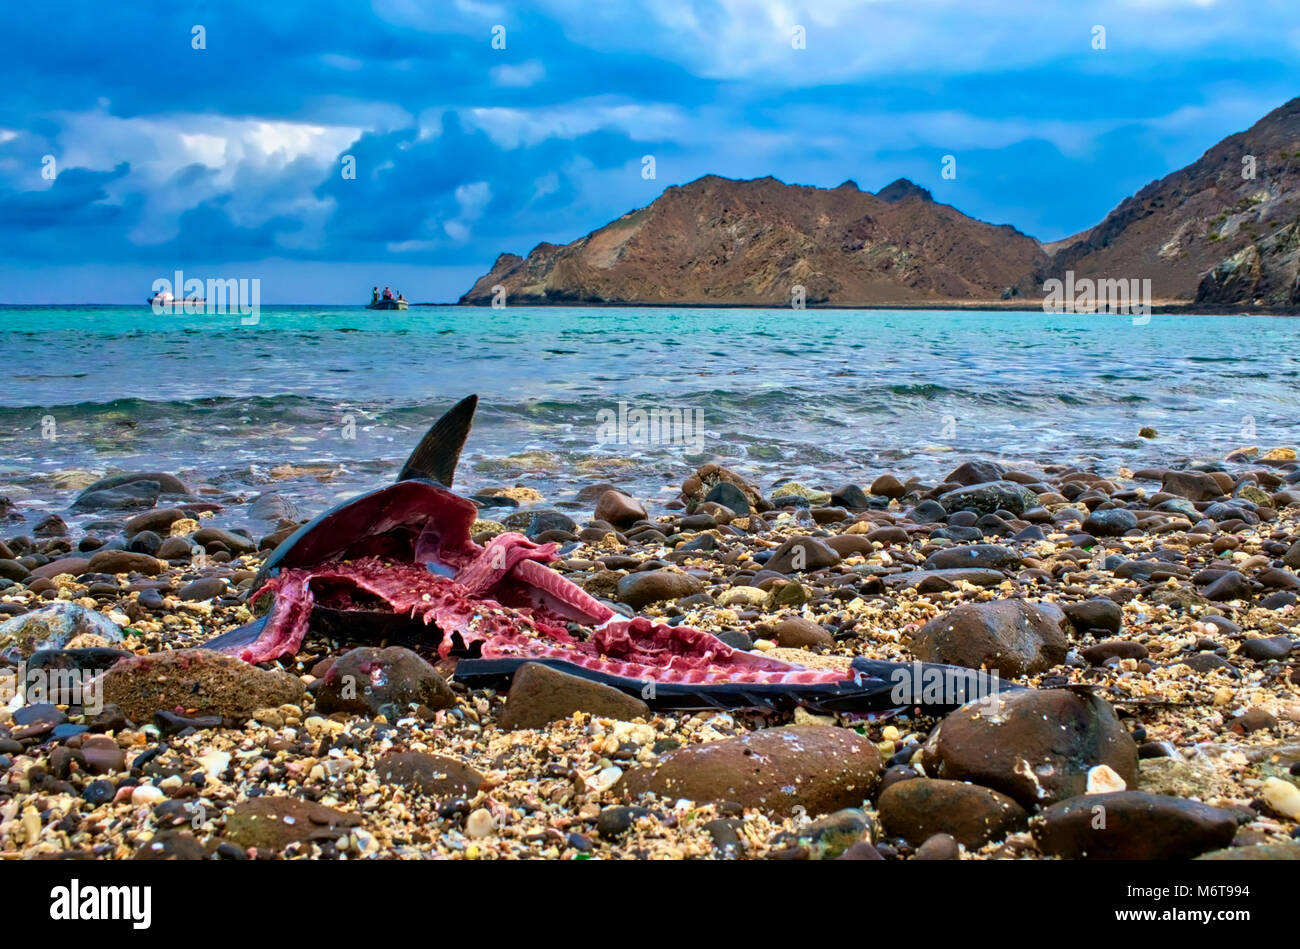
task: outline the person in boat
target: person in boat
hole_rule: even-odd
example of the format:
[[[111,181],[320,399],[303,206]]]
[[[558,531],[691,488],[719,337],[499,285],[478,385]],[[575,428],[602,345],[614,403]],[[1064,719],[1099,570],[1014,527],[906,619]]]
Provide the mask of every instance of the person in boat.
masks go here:
[[[392,301],[394,298],[393,292],[390,287],[386,286],[383,292],[383,301]]]
[[[379,302],[379,290],[377,286],[372,288],[372,304]]]
[[[399,291],[396,298],[398,302],[407,302],[403,294]]]

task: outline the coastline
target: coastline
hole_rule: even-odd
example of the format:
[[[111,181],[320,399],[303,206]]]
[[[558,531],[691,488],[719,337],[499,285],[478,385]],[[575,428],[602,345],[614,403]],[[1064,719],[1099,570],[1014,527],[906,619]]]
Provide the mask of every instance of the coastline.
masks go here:
[[[1262,804],[1300,763],[1300,673],[1295,664],[1295,567],[1300,564],[1300,470],[1292,457],[1184,471],[1092,472],[961,463],[940,483],[884,474],[859,487],[750,481],[709,467],[684,478],[681,500],[645,512],[593,481],[577,511],[522,485],[511,491],[520,507],[481,510],[476,540],[513,528],[560,546],[553,569],[623,610],[701,628],[740,648],[816,668],[844,669],[852,657],[996,666],[1035,703],[1065,703],[1122,751],[1077,748],[1097,792],[1126,786],[1139,810],[1154,793],[1197,798],[1214,809],[1209,830],[1183,801],[1165,833],[1136,835],[1141,857],[1192,855],[1232,844],[1284,852],[1300,821]],[[56,719],[0,710],[0,751],[20,812],[40,795],[62,823],[54,833],[0,842],[3,856],[242,856],[397,859],[639,858],[818,859],[835,857],[1017,859],[1081,856],[1092,840],[1049,806],[1083,790],[1055,786],[1047,801],[1024,797],[1011,766],[1043,740],[1030,725],[975,731],[965,744],[936,744],[938,717],[907,712],[881,718],[848,714],[630,711],[612,717],[587,691],[511,692],[464,686],[428,638],[399,640],[427,665],[406,658],[401,677],[448,683],[449,705],[388,714],[378,705],[342,712],[323,705],[328,668],[374,640],[337,631],[311,634],[298,656],[257,668],[196,660],[158,666],[158,674],[195,682],[184,706],[151,714],[149,666],[96,658],[126,709],[60,718],[90,730],[51,740]],[[120,643],[92,634],[45,644],[175,657],[252,617],[246,600],[263,555],[310,512],[281,507],[270,494],[222,501],[269,516],[266,535],[212,528],[211,502],[161,498],[153,509],[104,514],[93,538],[11,518],[3,550],[33,568],[0,593],[0,607],[15,623],[60,601],[90,610],[116,627]],[[752,799],[736,788],[641,798],[631,791],[676,757],[745,746],[758,726],[795,728],[810,751],[772,764],[781,778],[822,794],[818,741],[847,740],[879,763],[863,792],[836,793],[820,822]],[[946,792],[965,757],[1001,750],[976,783],[1019,801],[993,805],[984,831],[955,822],[954,810],[907,803],[907,787]],[[1007,651],[995,660],[928,632],[963,610],[976,610]],[[1024,604],[1029,631],[991,619],[1006,601]],[[305,829],[256,830],[263,814],[286,815]],[[792,543],[810,546],[817,559],[803,566],[780,560]],[[289,696],[267,706],[268,681]],[[1045,835],[1043,821],[1064,821],[1065,833]],[[1082,782],[1068,755],[1056,763]],[[128,772],[120,753],[147,764]],[[553,720],[518,725],[525,712]]]

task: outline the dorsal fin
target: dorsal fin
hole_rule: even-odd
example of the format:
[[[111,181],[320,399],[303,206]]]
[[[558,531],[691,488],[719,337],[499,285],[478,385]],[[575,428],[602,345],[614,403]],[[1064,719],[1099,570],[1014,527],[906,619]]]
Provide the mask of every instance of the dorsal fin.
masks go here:
[[[470,395],[451,408],[430,428],[407,460],[397,480],[401,481],[418,478],[430,479],[447,487],[451,487],[457,463],[470,430],[477,403],[477,395]]]

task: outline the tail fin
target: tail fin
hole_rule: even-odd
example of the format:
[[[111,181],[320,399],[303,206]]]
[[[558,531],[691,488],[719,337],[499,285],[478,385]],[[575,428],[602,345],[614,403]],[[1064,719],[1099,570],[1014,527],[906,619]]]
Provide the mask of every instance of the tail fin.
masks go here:
[[[459,402],[443,415],[428,431],[407,460],[398,477],[398,481],[419,478],[431,479],[447,487],[451,487],[458,460],[470,430],[477,403],[477,395],[471,395]]]

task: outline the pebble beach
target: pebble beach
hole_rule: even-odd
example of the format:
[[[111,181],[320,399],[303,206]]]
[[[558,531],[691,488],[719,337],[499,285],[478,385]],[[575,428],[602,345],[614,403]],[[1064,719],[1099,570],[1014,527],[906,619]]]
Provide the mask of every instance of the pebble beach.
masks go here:
[[[682,465],[665,473],[676,493],[648,498],[616,480],[575,475],[576,489],[475,477],[479,543],[509,529],[560,546],[555,569],[619,611],[702,628],[733,646],[816,668],[845,669],[854,657],[984,668],[1025,689],[934,716],[906,707],[879,713],[818,714],[803,708],[657,711],[637,697],[538,666],[523,667],[507,689],[468,688],[428,642],[313,631],[297,656],[257,667],[195,647],[252,618],[247,597],[262,558],[299,523],[316,512],[274,491],[235,492],[157,472],[67,474],[62,515],[11,498],[0,513],[0,684],[30,663],[95,675],[98,706],[13,700],[0,709],[0,858],[244,859],[1276,859],[1300,856],[1300,466],[1291,447],[1262,445],[1174,465],[1108,467],[955,459],[939,474],[875,470],[836,480],[794,479],[762,463]],[[359,696],[338,689],[338,670],[382,668]]]

